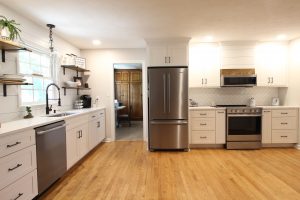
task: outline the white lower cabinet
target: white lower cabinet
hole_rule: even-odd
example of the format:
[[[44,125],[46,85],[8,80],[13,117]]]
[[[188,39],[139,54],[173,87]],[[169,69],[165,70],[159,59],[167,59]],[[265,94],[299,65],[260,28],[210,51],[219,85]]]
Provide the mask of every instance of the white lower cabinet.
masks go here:
[[[200,109],[194,110],[196,109],[190,110],[190,123],[189,127],[190,135],[190,144],[225,144],[226,132],[226,113],[225,109],[214,109],[210,110],[206,109],[202,109],[198,108]]]
[[[4,188],[5,189],[0,190],[0,199],[3,200],[16,200],[14,199],[23,200],[29,200],[34,198],[37,194],[38,193],[37,188],[37,171],[35,168],[35,170],[24,176],[23,177]]]
[[[298,134],[299,130],[298,125],[299,127],[298,120],[298,109],[263,109],[262,124],[262,143],[266,144],[279,143],[297,143],[298,141]]]
[[[88,127],[87,123],[86,123],[67,131],[67,135],[66,139],[67,143],[67,168],[69,169],[71,167],[87,153],[89,149],[88,146]]]
[[[96,113],[92,113],[90,116],[89,127],[89,149],[91,150],[101,142],[105,139],[105,114],[104,110],[101,110]]]

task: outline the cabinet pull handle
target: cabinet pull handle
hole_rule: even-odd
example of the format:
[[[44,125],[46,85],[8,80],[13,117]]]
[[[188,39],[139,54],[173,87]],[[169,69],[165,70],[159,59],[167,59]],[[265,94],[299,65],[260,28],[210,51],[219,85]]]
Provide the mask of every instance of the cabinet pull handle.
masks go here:
[[[281,138],[287,138],[289,136],[281,136]]]
[[[202,79],[202,86],[203,84],[203,77]]]
[[[281,125],[287,125],[289,123],[281,123]]]
[[[169,63],[171,63],[171,57],[169,57]]]
[[[271,79],[271,83],[275,83],[273,81],[273,76]]]
[[[100,126],[100,122],[97,122],[97,128],[101,127]]]
[[[22,164],[17,164],[15,167],[7,169],[9,170],[7,171],[12,171],[22,166]]]
[[[217,112],[221,114],[222,113],[226,113],[223,111],[219,111]]]
[[[200,136],[200,139],[206,139],[208,137],[206,136]]]
[[[78,131],[78,139],[80,139],[81,138],[80,133],[80,131]]]
[[[207,77],[205,80],[205,84],[207,84]]]
[[[272,111],[263,111],[264,113],[268,113]]]
[[[92,118],[95,118],[97,116],[92,116]]]
[[[204,123],[200,123],[201,126],[206,126],[208,124]]]
[[[165,63],[167,63],[167,57],[165,57]]]
[[[17,200],[19,198],[23,195],[23,193],[19,193],[17,197],[12,200]]]
[[[283,115],[289,114],[287,112],[283,112],[285,113],[281,112],[282,116]]]
[[[270,77],[268,77],[268,83],[270,83]]]
[[[201,116],[206,116],[206,113],[200,113]]]
[[[21,142],[16,142],[15,144],[7,145],[7,148],[11,148],[11,147],[21,144]]]
[[[82,129],[80,132],[80,136],[82,139]]]

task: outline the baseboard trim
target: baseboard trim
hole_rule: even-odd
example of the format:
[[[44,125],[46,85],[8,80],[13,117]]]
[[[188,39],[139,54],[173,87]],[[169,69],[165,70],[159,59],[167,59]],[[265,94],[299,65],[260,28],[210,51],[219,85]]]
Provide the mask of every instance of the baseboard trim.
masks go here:
[[[262,147],[265,148],[288,148],[295,147],[295,144],[287,143],[280,143],[276,144],[262,144]],[[299,147],[300,149],[300,146]]]

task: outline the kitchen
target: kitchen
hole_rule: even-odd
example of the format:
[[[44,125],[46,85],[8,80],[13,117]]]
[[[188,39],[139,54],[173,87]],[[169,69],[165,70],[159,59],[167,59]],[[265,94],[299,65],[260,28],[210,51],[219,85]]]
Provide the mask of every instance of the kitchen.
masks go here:
[[[36,57],[35,52],[49,52],[50,41],[48,23],[54,23],[53,38],[54,56],[61,58],[67,54],[74,54],[86,59],[86,71],[82,72],[61,67],[63,63],[57,59],[53,69],[55,75],[51,77],[60,89],[59,94],[54,85],[50,87],[49,106],[52,110],[49,116],[63,114],[58,117],[46,117],[46,90],[48,76],[39,77],[33,74],[27,79],[35,85],[22,86],[8,85],[1,87],[0,132],[2,177],[0,195],[4,199],[31,199],[39,193],[41,199],[197,199],[212,199],[254,198],[261,199],[290,199],[299,197],[298,168],[299,118],[299,56],[300,42],[297,38],[300,34],[292,23],[298,20],[297,9],[300,5],[295,1],[288,3],[267,3],[259,7],[245,2],[230,1],[227,5],[220,1],[213,3],[174,4],[170,9],[163,3],[156,2],[148,3],[135,2],[137,5],[104,2],[103,8],[95,2],[80,6],[67,4],[67,2],[51,2],[46,9],[43,2],[31,1],[26,5],[19,2],[2,0],[0,5],[1,15],[20,23],[22,43],[27,48],[34,51],[5,52],[5,62],[0,63],[0,74],[18,74],[27,63],[25,59],[27,53]],[[188,87],[182,91],[188,91],[188,96],[184,100],[187,106],[190,98],[194,105],[186,110],[188,117],[188,131],[185,152],[177,151],[149,151],[148,130],[151,115],[148,111],[148,71],[156,66],[165,67],[188,66]],[[142,63],[143,111],[143,137],[145,142],[139,141],[115,142],[114,63]],[[57,125],[66,129],[66,142],[60,139],[54,140],[66,145],[66,155],[59,155],[66,168],[58,177],[62,177],[44,193],[40,194],[39,188],[41,173],[39,161],[46,156],[42,152],[37,133],[45,131],[36,128],[63,121],[66,123]],[[226,150],[228,142],[228,124],[233,124],[238,130],[242,121],[230,123],[230,116],[239,112],[249,114],[258,113],[254,121],[245,123],[243,128],[252,130],[255,123],[255,132],[260,134],[259,150]],[[101,7],[104,19],[108,10],[114,14],[116,9],[129,8],[125,13],[112,17],[113,22],[107,24],[99,19],[99,24],[95,24],[94,30],[102,30],[105,25],[114,29],[106,37],[99,33],[92,33],[85,38],[78,36],[85,27],[74,24],[74,9],[81,13],[88,10],[87,18],[98,15],[93,6]],[[185,23],[174,25],[173,11],[181,11],[183,5],[188,8],[183,14],[190,16],[188,9],[193,10],[191,4],[202,10],[196,16],[210,16],[218,26],[200,24],[206,19]],[[256,77],[255,87],[221,87],[232,74],[245,80],[245,76]],[[167,22],[173,24],[153,32],[135,25],[142,23],[132,14],[139,9],[143,10],[145,15],[141,15],[141,19],[148,23],[148,27],[158,27]],[[82,95],[92,96],[91,108],[74,110],[74,102]],[[65,83],[75,77],[83,76],[83,88],[77,89],[66,88]],[[127,24],[126,28],[122,29],[123,36],[114,24],[118,22],[120,15]],[[126,30],[130,28],[143,29],[135,41],[130,35],[136,34]],[[31,105],[33,119],[21,119],[27,114],[24,108]],[[239,5],[234,10],[242,19],[237,19],[226,11],[234,7],[234,3]],[[13,158],[25,157],[32,161],[20,163],[15,161],[9,162]],[[149,8],[158,9],[155,19],[149,17]],[[166,106],[174,103],[166,91]],[[216,15],[209,15],[205,8],[213,13],[221,9],[227,10]],[[30,13],[29,5],[34,5],[41,10]],[[36,88],[41,78],[46,83],[40,88]],[[73,7],[73,11],[55,12],[69,7]],[[170,86],[168,74],[164,76],[166,86]],[[205,31],[195,31],[193,24],[200,27]],[[248,106],[239,108],[233,107],[225,108],[226,105]],[[71,35],[67,26],[72,26],[74,31]],[[272,26],[263,17],[273,20]],[[277,15],[266,15],[270,10]],[[218,17],[224,17],[224,21],[217,21]],[[17,141],[20,135],[24,142]],[[53,17],[53,13],[57,13],[57,17]],[[85,14],[77,14],[83,18]],[[279,164],[282,171],[277,170]],[[7,173],[7,169],[15,173]],[[234,22],[228,22],[228,18]]]

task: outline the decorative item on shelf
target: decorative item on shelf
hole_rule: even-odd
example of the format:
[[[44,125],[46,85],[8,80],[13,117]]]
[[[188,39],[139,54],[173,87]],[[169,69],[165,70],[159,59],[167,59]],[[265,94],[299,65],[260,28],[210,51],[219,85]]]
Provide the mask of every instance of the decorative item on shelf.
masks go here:
[[[78,83],[77,84],[77,87],[82,87],[83,86],[82,77],[74,77],[74,82]]]
[[[83,69],[87,68],[86,67],[86,59],[81,57],[76,57],[75,60],[75,66],[79,67]]]
[[[85,88],[89,88],[89,87],[88,83],[85,83],[84,86]]]
[[[4,16],[0,16],[0,23],[1,37],[2,39],[14,41],[14,40],[19,38],[20,40],[20,33],[21,31],[17,26],[21,25],[15,22],[17,21],[13,20],[9,20]]]
[[[70,81],[66,81],[65,84],[67,87],[77,87],[78,85],[78,83],[76,82]]]
[[[32,112],[31,107],[26,106],[28,107],[26,107],[27,114],[28,115],[24,116],[24,120],[25,119],[33,118],[34,117],[31,112]]]
[[[53,41],[53,30],[51,29],[55,28],[55,25],[51,24],[50,24],[45,25],[49,28],[49,39],[50,47],[49,48],[51,53],[54,52]]]

